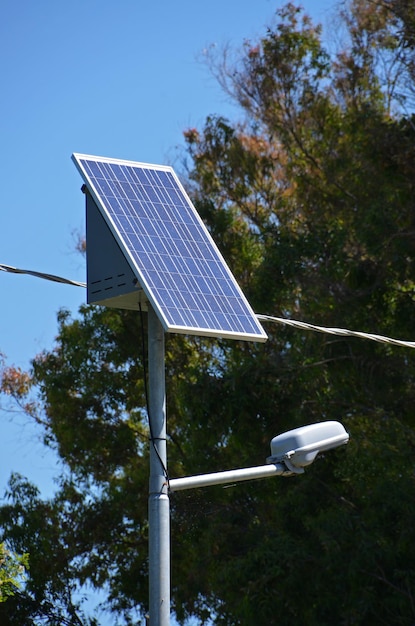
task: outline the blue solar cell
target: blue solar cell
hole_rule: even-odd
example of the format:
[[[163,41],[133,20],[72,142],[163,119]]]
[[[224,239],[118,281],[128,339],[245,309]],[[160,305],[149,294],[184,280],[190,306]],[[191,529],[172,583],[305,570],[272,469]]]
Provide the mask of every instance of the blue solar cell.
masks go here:
[[[85,182],[90,193],[101,212],[152,306],[156,311],[166,331],[266,341],[266,335],[206,228],[171,167],[137,163],[84,155],[74,154],[73,159]]]

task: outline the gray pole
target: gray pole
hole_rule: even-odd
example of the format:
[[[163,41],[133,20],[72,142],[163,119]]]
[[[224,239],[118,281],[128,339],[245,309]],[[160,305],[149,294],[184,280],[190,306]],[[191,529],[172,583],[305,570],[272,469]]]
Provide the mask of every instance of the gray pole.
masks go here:
[[[283,463],[273,463],[266,465],[248,468],[225,471],[201,475],[172,479],[169,482],[170,491],[172,492],[195,488],[199,488],[204,487],[223,484],[228,484],[275,476],[288,475],[292,473]]]
[[[150,626],[169,626],[170,622],[170,519],[168,489],[166,476],[167,466],[166,425],[164,331],[153,309],[149,303],[148,308],[148,357],[149,393],[150,445],[149,517],[149,604]]]

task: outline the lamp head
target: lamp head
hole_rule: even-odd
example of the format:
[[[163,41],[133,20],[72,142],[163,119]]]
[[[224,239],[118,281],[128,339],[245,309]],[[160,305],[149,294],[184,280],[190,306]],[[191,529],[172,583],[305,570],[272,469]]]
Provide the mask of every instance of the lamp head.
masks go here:
[[[273,438],[271,442],[271,455],[267,460],[268,463],[284,462],[288,469],[295,473],[300,473],[304,471],[302,468],[311,464],[319,453],[344,444],[348,443],[349,439],[349,435],[345,430],[341,423],[334,421],[326,421],[301,427],[288,431]]]

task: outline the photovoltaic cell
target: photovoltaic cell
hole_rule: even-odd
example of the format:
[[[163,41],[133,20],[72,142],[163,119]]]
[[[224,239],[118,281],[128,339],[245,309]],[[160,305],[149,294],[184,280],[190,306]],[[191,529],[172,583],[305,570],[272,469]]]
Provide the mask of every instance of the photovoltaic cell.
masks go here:
[[[172,168],[166,166],[152,165],[84,155],[74,154],[73,159],[88,189],[166,331],[264,341],[268,338]]]

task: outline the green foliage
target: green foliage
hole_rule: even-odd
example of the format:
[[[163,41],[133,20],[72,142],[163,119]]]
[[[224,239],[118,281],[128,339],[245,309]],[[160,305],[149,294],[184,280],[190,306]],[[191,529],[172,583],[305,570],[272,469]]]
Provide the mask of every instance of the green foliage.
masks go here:
[[[72,522],[67,519],[65,527],[63,511],[59,509],[59,498],[54,502],[41,500],[37,489],[19,475],[12,475],[6,495],[8,503],[2,506],[0,513],[0,524],[3,535],[8,537],[8,541],[18,553],[30,552],[30,567],[23,588],[16,591],[4,604],[0,604],[0,622],[6,625],[26,624],[30,626],[46,623],[51,626],[76,626],[83,625],[96,626],[96,622],[83,616],[78,603],[73,600],[73,596],[76,591],[76,582],[73,578],[74,570],[70,560],[76,550],[75,546],[71,546],[69,526]]]
[[[411,351],[349,338],[304,333],[284,326],[269,326],[266,345],[169,335],[166,344],[166,365],[170,475],[179,476],[264,463],[271,437],[285,429],[326,419],[340,419],[351,433],[350,445],[321,458],[301,477],[172,494],[172,577],[174,610],[181,621],[194,614],[201,623],[254,626],[282,621],[316,626],[414,623],[415,554],[410,534],[414,524],[415,358]],[[383,2],[353,0],[338,14],[344,30],[344,47],[331,56],[322,44],[322,31],[291,4],[277,12],[275,23],[258,42],[246,42],[237,62],[216,61],[215,71],[225,89],[241,107],[245,121],[236,123],[211,115],[202,129],[185,132],[189,156],[188,187],[198,209],[256,312],[405,338],[414,337],[415,181],[415,119],[409,114],[414,85],[413,13],[402,0]],[[13,368],[4,369],[1,390],[17,400],[44,427],[45,443],[57,450],[63,465],[56,496],[46,502],[22,477],[13,477],[0,516],[1,531],[16,553],[31,553],[30,576],[8,612],[11,624],[88,624],[75,595],[83,583],[108,592],[108,606],[123,623],[132,623],[136,605],[143,613],[147,606],[147,509],[148,435],[144,381],[146,321],[129,312],[82,306],[77,319],[61,311],[56,347],[34,359],[31,377]],[[28,398],[33,387],[40,392],[36,403]]]
[[[5,602],[8,598],[13,596],[25,580],[25,573],[28,566],[28,554],[18,555],[9,551],[4,542],[0,544],[0,602]]]

